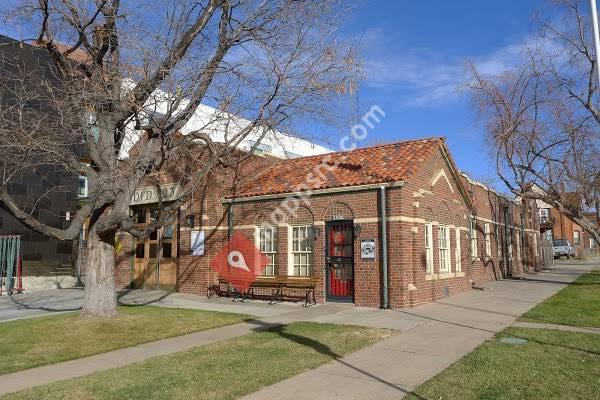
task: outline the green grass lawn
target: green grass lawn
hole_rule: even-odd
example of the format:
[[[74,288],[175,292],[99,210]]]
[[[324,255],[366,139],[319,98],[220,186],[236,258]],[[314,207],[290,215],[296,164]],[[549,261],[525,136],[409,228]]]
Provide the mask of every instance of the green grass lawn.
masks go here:
[[[0,324],[0,374],[4,374],[30,368],[79,358],[139,344],[240,322],[252,318],[245,315],[151,306],[121,306],[119,310],[119,316],[111,319],[99,320],[81,318],[78,312],[6,322]]]
[[[600,335],[566,332],[542,329],[508,328],[494,339],[483,344],[452,366],[421,386],[408,399],[462,400],[467,399],[492,400],[519,399],[600,399]],[[500,343],[497,339],[509,335],[530,339],[526,345],[513,345]]]
[[[234,399],[323,364],[390,336],[394,332],[389,330],[340,325],[298,322],[286,326],[252,334],[196,348],[189,351],[154,358],[127,366],[93,374],[89,376],[55,383],[7,395],[1,399],[45,399],[49,400],[112,399],[146,400],[157,399],[205,399],[209,400]]]
[[[521,319],[522,321],[548,323],[560,324],[591,327],[600,327],[600,271],[593,271],[582,276],[562,290],[525,314]]]

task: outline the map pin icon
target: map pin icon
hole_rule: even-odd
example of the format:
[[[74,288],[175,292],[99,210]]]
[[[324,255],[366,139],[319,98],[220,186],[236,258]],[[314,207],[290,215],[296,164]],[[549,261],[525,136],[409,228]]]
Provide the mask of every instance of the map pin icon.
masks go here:
[[[228,263],[231,267],[236,268],[242,269],[248,272],[250,272],[250,270],[245,261],[245,259],[243,255],[240,251],[234,250],[229,253],[227,259]]]

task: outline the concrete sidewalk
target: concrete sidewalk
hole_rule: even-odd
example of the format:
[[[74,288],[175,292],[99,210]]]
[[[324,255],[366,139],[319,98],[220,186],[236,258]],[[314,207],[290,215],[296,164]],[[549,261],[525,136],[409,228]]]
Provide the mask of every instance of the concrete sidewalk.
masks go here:
[[[516,318],[537,304],[558,291],[582,274],[598,266],[597,262],[562,264],[553,272],[530,275],[522,280],[501,281],[488,283],[485,291],[475,290],[408,310],[394,311],[388,310],[381,312],[380,320],[394,321],[398,319],[408,319],[416,324],[407,331],[336,361],[267,387],[244,398],[246,400],[279,400],[292,399],[296,400],[341,399],[399,399],[452,364],[499,331],[511,325]],[[353,314],[346,312],[314,319],[327,322],[348,320],[342,316]]]
[[[223,298],[207,299],[202,297],[180,293],[151,290],[126,290],[118,293],[119,304],[132,305],[152,305],[165,307],[194,309],[248,314],[260,317],[268,317],[299,310],[302,303],[283,303],[271,305],[263,301],[232,302],[230,298]],[[80,310],[82,306],[84,294],[83,289],[72,288],[74,289],[59,289],[35,292],[10,296],[0,296],[0,322]]]
[[[485,291],[474,290],[409,310],[383,310],[359,308],[346,304],[328,304],[306,308],[287,303],[270,306],[263,302],[232,303],[230,299],[202,299],[194,296],[136,291],[124,294],[121,300],[130,304],[150,304],[222,311],[233,311],[261,316],[257,320],[163,340],[89,357],[0,376],[0,395],[31,387],[126,365],[153,357],[187,350],[195,347],[302,320],[398,329],[401,333],[375,345],[308,372],[303,373],[252,394],[246,399],[328,399],[338,397],[348,399],[397,399],[447,367],[497,332],[512,324],[517,317],[556,292],[583,273],[598,265],[593,263],[563,264],[557,271],[532,275],[522,280],[491,282]],[[76,306],[78,299],[74,291],[59,303],[64,306]],[[42,296],[28,300],[44,309]]]

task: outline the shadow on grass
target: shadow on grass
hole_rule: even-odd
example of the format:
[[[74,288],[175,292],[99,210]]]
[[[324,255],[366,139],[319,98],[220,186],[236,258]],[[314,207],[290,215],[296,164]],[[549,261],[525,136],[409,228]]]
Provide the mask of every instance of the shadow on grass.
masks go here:
[[[285,339],[314,350],[359,373],[404,394],[412,394],[422,400],[427,400],[411,391],[377,376],[345,361],[340,354],[338,354],[332,350],[329,346],[307,337],[294,334],[286,331],[286,325],[282,324],[271,324],[258,320],[253,320],[249,322],[258,326],[252,330],[259,331],[264,331],[273,332]]]
[[[10,295],[9,297],[10,301],[18,307],[18,309],[34,310],[44,311],[50,313],[60,312],[79,311],[83,308],[80,306],[72,305],[58,306],[36,305],[31,303],[32,299],[31,297],[26,297],[20,300],[19,295]],[[117,292],[117,299],[119,306],[126,307],[134,307],[150,305],[159,302],[167,297],[172,293],[169,292],[160,292],[160,296],[142,301],[122,302],[121,299],[128,294],[133,292],[135,290],[128,289]],[[68,302],[76,302],[81,301],[78,299],[63,299]],[[36,302],[47,302],[51,299],[42,299],[33,300]],[[84,290],[82,289],[68,289],[71,290]]]

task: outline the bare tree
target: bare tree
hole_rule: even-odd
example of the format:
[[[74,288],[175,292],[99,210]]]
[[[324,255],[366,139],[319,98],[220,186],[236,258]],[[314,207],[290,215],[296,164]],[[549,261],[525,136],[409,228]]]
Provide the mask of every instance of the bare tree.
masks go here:
[[[590,18],[585,13],[584,2],[576,0],[558,1],[561,19],[541,22],[539,32],[532,45],[523,47],[523,63],[517,67],[498,76],[485,76],[471,63],[472,81],[467,84],[476,106],[486,122],[490,142],[496,153],[497,173],[510,191],[518,196],[543,200],[571,218],[600,242],[600,114],[597,104],[600,99],[596,79],[596,65],[589,25]],[[595,209],[597,225],[587,219],[584,214],[586,210]]]
[[[203,185],[214,168],[228,165],[239,158],[230,157],[235,147],[250,134],[260,139],[278,129],[291,128],[298,118],[328,118],[326,103],[346,85],[349,49],[336,41],[333,23],[341,6],[334,1],[258,0],[175,0],[122,2],[118,0],[36,0],[7,11],[7,18],[30,33],[36,45],[46,50],[51,58],[51,70],[42,76],[23,67],[1,86],[0,137],[2,180],[0,187],[0,203],[26,225],[48,236],[63,240],[75,239],[87,220],[89,231],[87,246],[88,261],[83,315],[110,316],[116,314],[115,267],[115,233],[122,230],[142,239],[172,218],[178,207]],[[21,172],[37,166],[41,174],[48,165],[88,177],[90,197],[82,205],[65,230],[42,224],[32,212],[36,205],[25,208],[13,199],[10,189],[11,180]],[[143,182],[154,179],[158,186],[160,173],[168,165],[171,169],[180,165],[183,193],[180,199],[167,205],[161,203],[158,218],[143,229],[137,228],[130,216],[129,209],[134,191]],[[177,161],[200,154],[202,162],[200,169],[191,170]],[[195,117],[195,129],[183,135],[178,134]],[[213,105],[207,115],[205,108],[203,104]],[[220,146],[213,142],[214,136],[220,137]],[[82,156],[92,161],[82,165]]]

